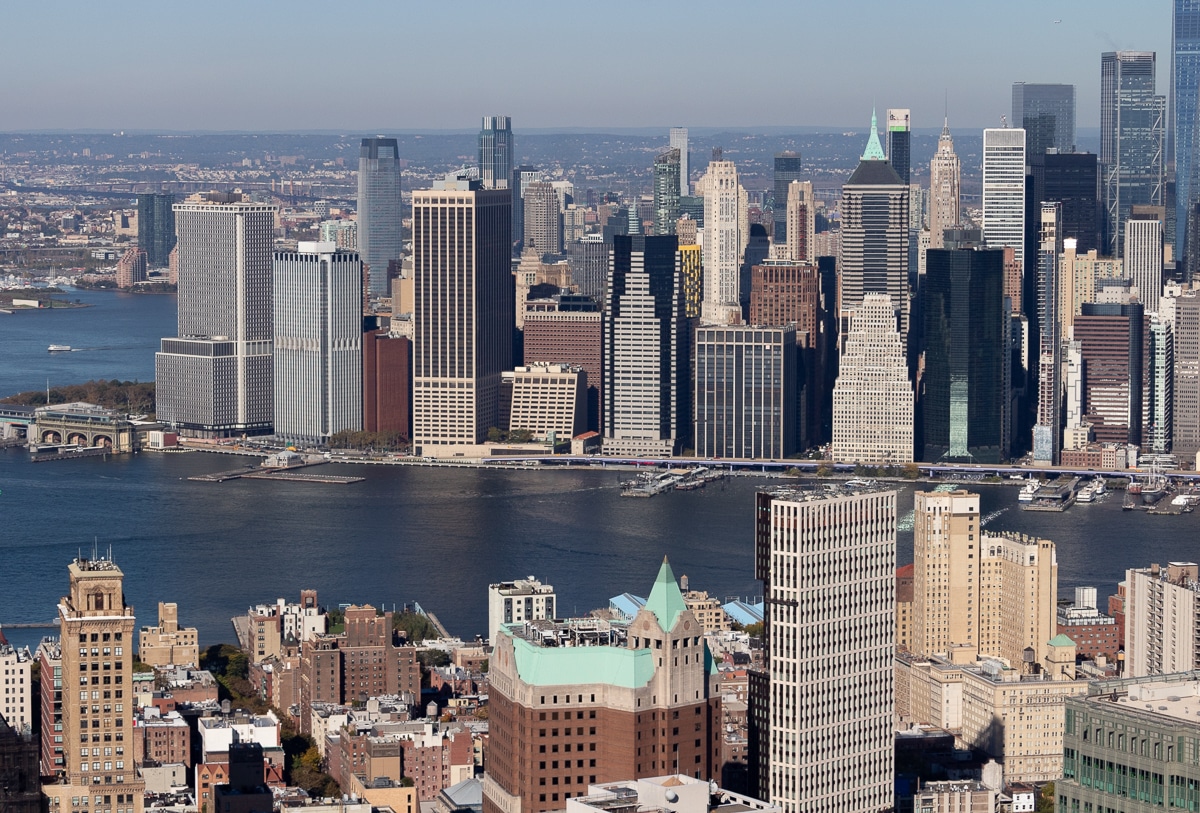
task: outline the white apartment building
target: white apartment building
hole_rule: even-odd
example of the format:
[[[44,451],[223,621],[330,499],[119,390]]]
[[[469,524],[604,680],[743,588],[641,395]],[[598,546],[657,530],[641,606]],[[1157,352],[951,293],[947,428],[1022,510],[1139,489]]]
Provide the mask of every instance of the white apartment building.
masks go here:
[[[557,610],[556,595],[553,586],[541,582],[531,575],[523,579],[493,584],[488,587],[489,639],[494,645],[502,625],[555,618]]]
[[[0,715],[13,729],[20,731],[32,725],[35,712],[31,687],[33,657],[28,648],[19,649],[9,645],[0,646],[0,675],[3,681],[3,694],[0,694]]]

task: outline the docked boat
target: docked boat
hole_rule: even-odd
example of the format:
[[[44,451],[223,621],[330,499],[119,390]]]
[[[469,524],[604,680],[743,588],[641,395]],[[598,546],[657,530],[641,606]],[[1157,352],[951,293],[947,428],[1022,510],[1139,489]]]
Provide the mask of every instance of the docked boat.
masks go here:
[[[1107,493],[1104,481],[1102,477],[1097,477],[1088,483],[1077,493],[1076,498],[1077,502],[1082,503],[1089,503],[1096,502]]]
[[[48,352],[68,352],[72,350],[72,347],[69,345],[65,345],[51,344],[48,348]]]
[[[1144,483],[1141,484],[1140,493],[1143,504],[1148,505],[1153,505],[1160,501],[1169,491],[1169,481],[1167,477],[1160,473],[1156,472],[1149,475]]]
[[[1030,478],[1022,488],[1018,496],[1018,501],[1022,503],[1032,503],[1040,487],[1041,483],[1037,479]]]

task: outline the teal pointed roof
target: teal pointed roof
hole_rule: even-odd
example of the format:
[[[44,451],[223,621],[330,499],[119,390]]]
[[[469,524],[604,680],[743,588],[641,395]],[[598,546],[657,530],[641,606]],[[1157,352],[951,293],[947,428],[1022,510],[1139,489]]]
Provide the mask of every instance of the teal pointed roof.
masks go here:
[[[870,134],[866,148],[862,156],[862,160],[886,160],[884,151],[878,136],[877,117],[875,109],[873,107],[871,121]]]
[[[1048,645],[1054,647],[1067,647],[1076,645],[1074,641],[1063,633],[1058,634],[1048,642]]]
[[[680,614],[687,609],[680,589],[666,556],[663,561],[650,594],[645,604],[645,608],[653,612],[659,624],[664,631],[669,632],[674,626]]]

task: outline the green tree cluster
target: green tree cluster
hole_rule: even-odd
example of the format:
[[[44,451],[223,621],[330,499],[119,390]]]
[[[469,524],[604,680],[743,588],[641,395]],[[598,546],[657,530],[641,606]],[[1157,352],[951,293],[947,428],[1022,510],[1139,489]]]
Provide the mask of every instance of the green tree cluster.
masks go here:
[[[50,390],[50,404],[59,404],[71,402],[84,402],[133,414],[152,414],[155,410],[155,383],[149,383],[113,380],[92,380],[79,384],[55,387]],[[0,403],[16,404],[30,406],[47,405],[47,392],[42,390],[24,392],[2,399]]]
[[[360,450],[371,449],[383,451],[401,451],[407,449],[409,445],[409,439],[398,431],[372,432],[343,430],[332,435],[329,444],[331,448]]]
[[[497,427],[489,427],[487,435],[488,442],[495,443],[527,443],[533,441],[533,431],[526,429],[504,430]]]

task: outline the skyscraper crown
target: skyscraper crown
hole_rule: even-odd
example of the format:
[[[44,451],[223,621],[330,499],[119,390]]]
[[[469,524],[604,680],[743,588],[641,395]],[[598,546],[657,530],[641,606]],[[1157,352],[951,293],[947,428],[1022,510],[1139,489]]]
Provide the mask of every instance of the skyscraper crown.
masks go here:
[[[877,117],[874,107],[872,111],[870,133],[866,148],[862,156],[862,160],[885,160],[885,154],[878,136]]]

